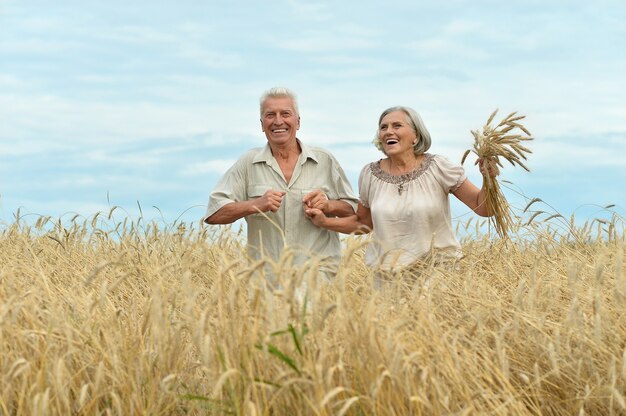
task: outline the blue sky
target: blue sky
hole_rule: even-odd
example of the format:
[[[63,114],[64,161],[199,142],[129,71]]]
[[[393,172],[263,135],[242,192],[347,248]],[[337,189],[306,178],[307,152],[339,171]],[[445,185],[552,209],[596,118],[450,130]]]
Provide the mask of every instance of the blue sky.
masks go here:
[[[431,151],[460,162],[463,152],[473,144],[470,130],[480,127],[496,107],[503,115],[514,110],[527,116],[525,124],[537,139],[530,143],[529,172],[506,166],[501,177],[515,184],[504,192],[515,208],[522,209],[530,198],[539,197],[548,205],[534,207],[584,219],[608,214],[599,207],[612,204],[621,216],[626,212],[626,9],[625,1],[395,1],[142,1],[72,1],[0,0],[0,223],[11,223],[15,212],[57,216],[79,214],[89,216],[114,204],[123,207],[130,216],[138,215],[137,200],[145,216],[194,221],[203,215],[209,192],[221,174],[246,149],[266,143],[259,124],[258,96],[270,86],[286,86],[298,93],[302,123],[299,137],[308,144],[326,147],[336,155],[355,187],[361,166],[382,156],[371,143],[379,113],[391,105],[409,105],[421,114],[434,139]],[[463,220],[471,217],[466,208],[453,204],[454,217]],[[480,183],[477,170],[466,161],[470,178]]]

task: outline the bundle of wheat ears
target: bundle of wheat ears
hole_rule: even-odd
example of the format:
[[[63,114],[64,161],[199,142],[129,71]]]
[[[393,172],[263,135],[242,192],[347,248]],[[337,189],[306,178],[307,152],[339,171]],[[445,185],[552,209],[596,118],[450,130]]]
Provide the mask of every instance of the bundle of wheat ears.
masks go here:
[[[496,169],[496,175],[499,171],[498,166],[503,167],[501,157],[513,165],[519,165],[527,171],[531,171],[521,160],[527,160],[526,153],[532,153],[530,149],[522,145],[521,142],[532,140],[531,134],[519,121],[526,117],[514,112],[505,117],[497,126],[492,128],[491,124],[498,111],[497,108],[491,115],[481,131],[477,130],[471,131],[475,139],[473,149],[469,149],[463,154],[462,164],[470,152],[474,153],[485,163],[493,165],[492,169]],[[485,203],[488,210],[492,215],[490,219],[500,237],[504,238],[508,235],[508,231],[513,223],[509,205],[501,191],[499,184],[494,175],[484,175],[484,184],[486,194]]]

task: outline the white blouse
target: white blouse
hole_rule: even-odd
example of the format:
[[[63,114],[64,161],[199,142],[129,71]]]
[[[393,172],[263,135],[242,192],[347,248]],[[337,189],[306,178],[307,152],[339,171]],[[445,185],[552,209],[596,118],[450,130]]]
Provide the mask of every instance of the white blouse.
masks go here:
[[[467,178],[462,166],[453,164],[447,159],[441,156],[426,153],[422,164],[413,171],[403,175],[395,176],[383,171],[380,166],[380,161],[370,163],[362,169],[359,179],[360,203],[370,209],[373,225],[372,241],[368,246],[365,257],[366,264],[388,270],[404,267],[426,257],[430,254],[441,260],[450,260],[462,258],[461,247],[455,237],[452,227],[448,194],[456,191]]]

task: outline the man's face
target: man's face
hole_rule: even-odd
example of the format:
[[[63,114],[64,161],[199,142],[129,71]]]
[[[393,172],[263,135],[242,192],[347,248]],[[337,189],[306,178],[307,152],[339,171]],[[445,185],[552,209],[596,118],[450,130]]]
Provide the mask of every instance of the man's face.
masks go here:
[[[263,103],[261,115],[261,121],[262,129],[266,136],[269,143],[277,145],[283,145],[295,140],[297,131],[300,126],[300,118],[295,111],[292,99],[288,97],[281,97],[279,98],[269,98]]]

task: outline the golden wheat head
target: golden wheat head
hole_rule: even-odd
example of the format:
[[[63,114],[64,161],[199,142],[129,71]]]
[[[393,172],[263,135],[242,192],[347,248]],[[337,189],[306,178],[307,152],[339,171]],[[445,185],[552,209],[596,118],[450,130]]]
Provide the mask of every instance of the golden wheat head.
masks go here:
[[[531,171],[524,163],[527,159],[527,154],[533,152],[521,143],[533,139],[530,133],[519,121],[526,117],[515,112],[511,113],[501,120],[499,124],[493,127],[492,122],[498,112],[497,108],[491,115],[481,130],[471,130],[474,140],[473,148],[466,150],[462,158],[462,164],[471,151],[484,160],[493,160],[499,167],[503,167],[501,159],[508,161],[513,166],[518,165],[527,171]],[[484,177],[486,194],[486,202],[488,211],[492,213],[490,219],[499,235],[504,238],[513,223],[508,203],[501,191],[498,181],[493,177],[488,175]]]

